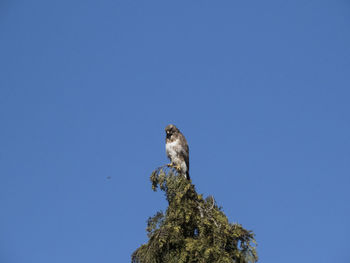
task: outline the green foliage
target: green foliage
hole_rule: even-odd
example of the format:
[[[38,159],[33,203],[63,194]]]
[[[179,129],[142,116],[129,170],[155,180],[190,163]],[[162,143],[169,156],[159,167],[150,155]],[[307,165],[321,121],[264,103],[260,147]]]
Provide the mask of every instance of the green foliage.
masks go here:
[[[154,216],[149,218],[147,224],[147,230],[149,239],[148,243],[144,244],[135,251],[132,255],[132,263],[206,263],[211,262],[234,263],[253,263],[257,261],[257,257],[255,246],[254,234],[250,231],[246,230],[239,224],[235,224],[229,223],[227,218],[219,206],[218,207],[213,197],[203,199],[202,195],[198,195],[193,184],[182,176],[177,175],[175,170],[167,171],[161,168],[153,172],[151,176],[152,188],[155,192],[158,188],[164,192],[169,205],[165,213],[159,212]]]

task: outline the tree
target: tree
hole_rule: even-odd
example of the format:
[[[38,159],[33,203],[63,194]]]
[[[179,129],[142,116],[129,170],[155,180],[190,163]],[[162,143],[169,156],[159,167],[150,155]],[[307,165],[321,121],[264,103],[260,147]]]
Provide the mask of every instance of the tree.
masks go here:
[[[188,263],[208,263],[212,262],[243,263],[256,262],[258,258],[256,253],[254,236],[253,232],[245,229],[239,224],[230,223],[220,207],[219,208],[213,197],[204,198],[196,192],[194,185],[188,180],[177,174],[176,170],[161,167],[154,171],[151,176],[152,188],[155,192],[158,188],[165,193],[166,198],[168,202],[168,207],[165,213],[161,212],[157,212],[154,216],[149,218],[147,224],[147,230],[149,239],[147,243],[140,246],[132,255],[132,263],[177,263],[181,262]]]

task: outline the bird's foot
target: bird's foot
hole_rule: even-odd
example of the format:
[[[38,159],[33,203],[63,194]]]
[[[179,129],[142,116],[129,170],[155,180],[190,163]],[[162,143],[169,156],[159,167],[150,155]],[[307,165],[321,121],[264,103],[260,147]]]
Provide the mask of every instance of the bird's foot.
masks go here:
[[[180,165],[175,165],[172,167],[176,169],[176,170],[180,172],[181,170],[181,169]]]
[[[173,163],[169,163],[171,164],[167,164],[168,167],[173,168],[179,171],[181,171],[181,169],[180,165],[176,165]]]

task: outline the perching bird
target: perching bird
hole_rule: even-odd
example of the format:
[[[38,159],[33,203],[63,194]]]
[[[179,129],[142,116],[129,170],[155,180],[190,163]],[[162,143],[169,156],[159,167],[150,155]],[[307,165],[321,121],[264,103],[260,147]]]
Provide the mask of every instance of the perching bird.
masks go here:
[[[175,125],[170,124],[165,128],[166,134],[166,153],[171,162],[168,166],[176,168],[177,170],[189,180],[190,180],[189,171],[189,148],[186,140],[184,136]]]

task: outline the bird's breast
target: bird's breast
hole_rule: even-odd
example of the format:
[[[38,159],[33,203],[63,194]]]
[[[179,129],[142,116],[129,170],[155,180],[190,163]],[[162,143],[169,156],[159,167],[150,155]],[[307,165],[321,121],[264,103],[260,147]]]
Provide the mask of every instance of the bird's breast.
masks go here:
[[[166,152],[168,157],[170,158],[174,158],[176,157],[179,150],[180,150],[179,148],[180,144],[179,146],[179,142],[180,141],[176,140],[172,142],[167,142],[166,145]]]

